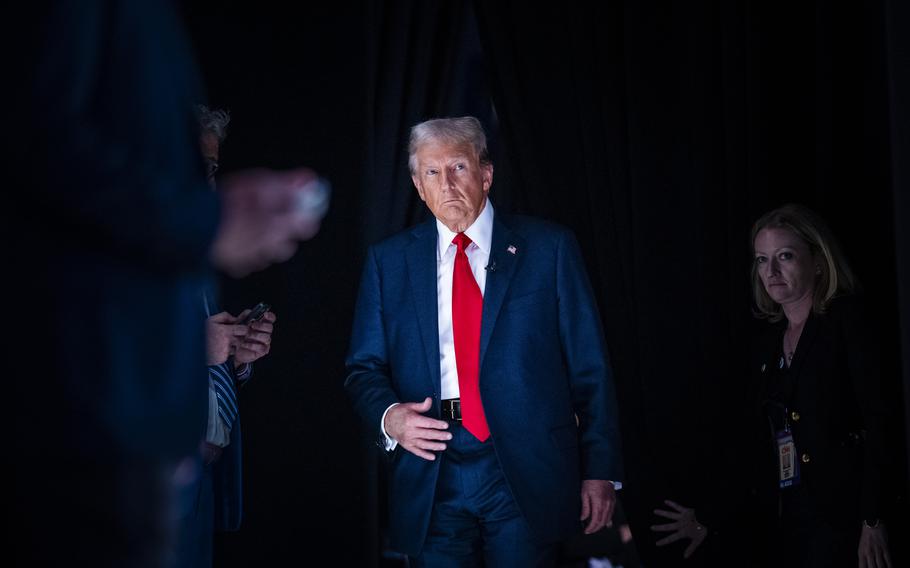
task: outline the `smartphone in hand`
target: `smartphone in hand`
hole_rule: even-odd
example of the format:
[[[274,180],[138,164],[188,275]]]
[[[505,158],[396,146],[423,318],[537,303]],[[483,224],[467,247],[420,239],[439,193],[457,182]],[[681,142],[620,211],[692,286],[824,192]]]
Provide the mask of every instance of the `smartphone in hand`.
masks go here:
[[[239,322],[242,325],[248,325],[261,319],[270,308],[269,304],[262,302],[260,302],[253,308],[245,318]]]

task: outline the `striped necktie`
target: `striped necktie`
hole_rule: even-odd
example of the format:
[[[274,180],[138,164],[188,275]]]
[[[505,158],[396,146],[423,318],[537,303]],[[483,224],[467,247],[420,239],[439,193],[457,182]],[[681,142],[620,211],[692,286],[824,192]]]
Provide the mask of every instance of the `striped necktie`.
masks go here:
[[[228,360],[222,363],[208,366],[208,373],[216,395],[219,414],[228,429],[231,429],[238,415],[237,391],[232,361],[230,357]],[[217,312],[212,303],[208,292],[203,294],[206,319]]]

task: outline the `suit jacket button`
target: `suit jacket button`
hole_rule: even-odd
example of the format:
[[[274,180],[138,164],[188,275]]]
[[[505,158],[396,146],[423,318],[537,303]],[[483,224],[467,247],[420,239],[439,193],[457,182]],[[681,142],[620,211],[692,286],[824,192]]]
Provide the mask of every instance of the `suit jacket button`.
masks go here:
[[[792,411],[791,414],[791,419],[795,422],[799,422],[801,417],[799,413],[800,412]]]
[[[803,453],[801,456],[801,461],[804,463],[809,463],[810,461],[810,457],[808,453]]]

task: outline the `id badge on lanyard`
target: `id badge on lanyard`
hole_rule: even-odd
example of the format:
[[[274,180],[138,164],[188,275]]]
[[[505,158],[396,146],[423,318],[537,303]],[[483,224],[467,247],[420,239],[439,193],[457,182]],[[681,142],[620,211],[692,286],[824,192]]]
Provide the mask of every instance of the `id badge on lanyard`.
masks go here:
[[[783,489],[789,487],[799,484],[799,462],[792,433],[789,426],[789,422],[785,417],[785,424],[784,429],[777,432],[775,437],[777,445],[779,464],[779,487]]]

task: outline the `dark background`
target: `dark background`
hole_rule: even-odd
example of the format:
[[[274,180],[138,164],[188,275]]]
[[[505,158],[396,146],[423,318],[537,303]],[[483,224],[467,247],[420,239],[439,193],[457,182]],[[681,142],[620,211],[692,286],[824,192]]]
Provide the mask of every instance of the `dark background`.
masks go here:
[[[257,365],[255,380],[242,391],[245,516],[243,530],[217,538],[217,566],[274,565],[285,559],[326,553],[338,565],[376,565],[381,551],[382,489],[375,454],[362,434],[342,389],[343,363],[361,264],[366,245],[426,217],[405,169],[409,126],[430,117],[474,114],[487,126],[496,170],[491,195],[498,210],[532,214],[568,225],[578,235],[597,295],[616,374],[628,477],[621,496],[643,554],[654,566],[670,562],[646,546],[650,509],[665,497],[696,504],[712,497],[712,484],[703,473],[722,446],[723,416],[747,376],[746,349],[755,324],[750,315],[749,227],[764,211],[794,200],[815,209],[829,221],[870,296],[882,341],[893,357],[886,362],[894,403],[902,401],[900,356],[907,377],[910,274],[908,255],[908,43],[909,9],[895,0],[859,3],[675,2],[612,0],[596,3],[545,3],[532,9],[524,2],[425,2],[413,1],[310,4],[185,2],[183,6],[212,106],[230,109],[233,119],[222,152],[222,168],[311,166],[333,182],[333,203],[321,232],[290,261],[245,279],[225,282],[225,305],[234,312],[262,300],[272,303],[279,318],[271,356]],[[899,488],[906,494],[905,441],[898,436],[893,450]]]

